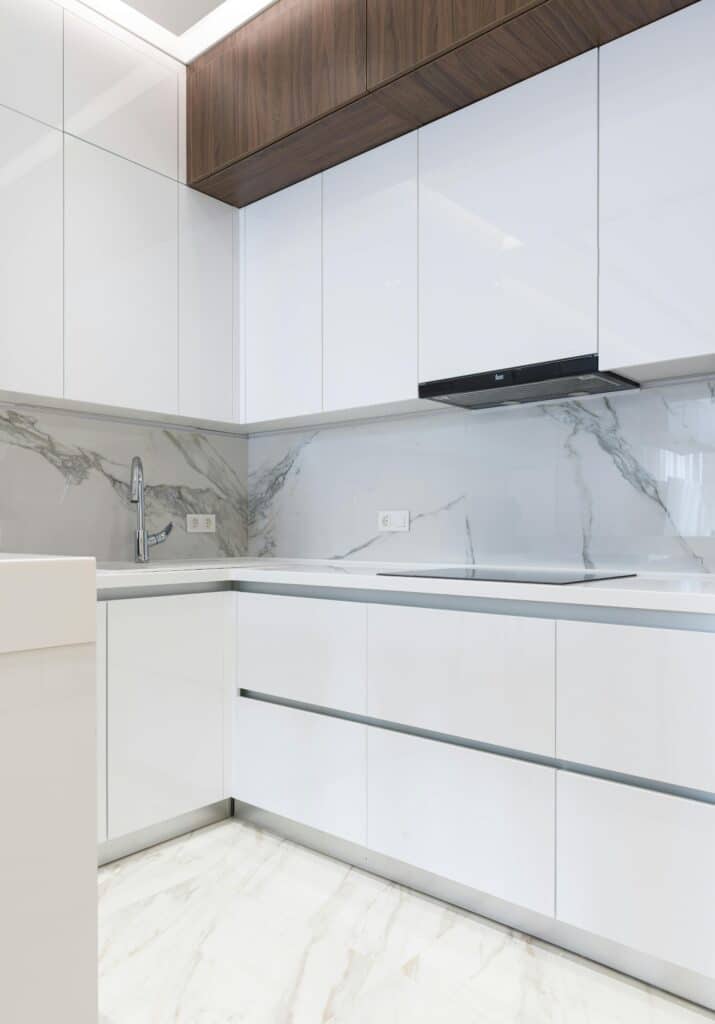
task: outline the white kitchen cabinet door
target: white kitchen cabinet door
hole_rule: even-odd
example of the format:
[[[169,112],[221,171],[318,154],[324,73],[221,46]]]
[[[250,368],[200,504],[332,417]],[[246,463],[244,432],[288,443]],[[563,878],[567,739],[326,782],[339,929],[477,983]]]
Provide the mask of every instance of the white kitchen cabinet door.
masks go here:
[[[366,727],[356,723],[240,697],[236,702],[233,797],[247,803],[341,838],[363,845],[366,840]]]
[[[142,43],[121,39],[66,11],[64,34],[64,89],[65,131],[119,155],[173,178],[178,176],[178,70],[162,59],[151,55]]]
[[[366,606],[359,603],[273,595],[238,593],[238,687],[264,694],[364,715],[366,708]]]
[[[420,129],[420,381],[428,381],[597,352],[597,53],[591,51]]]
[[[715,946],[713,927],[715,919],[715,806],[560,771],[557,788],[557,919],[612,940],[622,945],[715,978]]]
[[[226,677],[233,662],[231,647],[235,640],[229,627],[232,594],[210,593],[113,601],[108,608],[108,830],[110,839],[153,825],[228,797],[224,783],[224,721],[226,690],[234,681]]]
[[[97,680],[97,838],[99,843],[106,841],[107,837],[107,606],[106,602],[98,602],[97,607],[96,666]]]
[[[0,104],[11,108],[56,128],[62,128],[63,10],[54,0],[0,0]]]
[[[368,607],[368,716],[489,744],[554,756],[555,625],[552,621],[446,610],[372,605]]]
[[[417,398],[417,135],[416,131],[324,172],[323,227],[324,387],[325,410],[338,410]]]
[[[235,373],[234,369],[233,306],[233,208],[181,185],[179,192],[179,411],[182,415],[204,419],[228,421],[233,420]]]
[[[600,350],[602,367],[629,370],[639,380],[715,368],[715,292],[712,286],[712,240],[715,235],[715,136],[709,129],[715,104],[715,68],[712,57],[712,41],[715,34],[715,4],[703,1],[600,48]]]
[[[178,406],[178,246],[177,183],[67,135],[65,149],[65,398],[157,412],[176,413]]]
[[[699,632],[580,622],[559,622],[557,629],[558,694],[557,699],[557,756],[562,759],[691,788],[715,792],[715,634]]]
[[[242,345],[245,360],[246,390],[245,420],[249,422],[284,418],[319,412],[322,408],[322,361],[321,176],[316,176],[246,207],[242,305],[245,336]]]
[[[0,389],[62,398],[63,381],[62,334],[62,288],[63,284],[62,213],[63,174],[61,133],[17,113],[0,107]]]
[[[550,916],[554,914],[554,861],[555,789],[553,769],[372,727],[368,731],[368,848],[496,897]]]

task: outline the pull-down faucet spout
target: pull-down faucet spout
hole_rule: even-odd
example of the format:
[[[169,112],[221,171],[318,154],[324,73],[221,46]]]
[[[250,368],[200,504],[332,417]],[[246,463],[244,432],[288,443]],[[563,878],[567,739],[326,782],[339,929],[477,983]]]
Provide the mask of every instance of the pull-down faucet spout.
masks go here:
[[[147,533],[145,522],[145,499],[143,465],[140,457],[136,456],[132,459],[131,470],[130,495],[131,502],[137,504],[137,527],[135,535],[135,551],[134,555],[136,563],[145,563],[149,561],[149,551],[151,547],[162,543],[166,540],[173,528],[173,523],[169,522],[164,529],[154,534]]]

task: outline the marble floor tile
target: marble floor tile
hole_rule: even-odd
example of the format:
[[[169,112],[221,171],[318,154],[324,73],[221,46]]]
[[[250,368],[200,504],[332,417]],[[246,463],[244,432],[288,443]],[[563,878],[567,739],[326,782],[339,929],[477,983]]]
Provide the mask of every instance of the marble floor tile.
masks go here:
[[[702,1024],[715,1016],[581,959],[238,822],[230,820],[100,869],[100,1024],[442,1024]]]

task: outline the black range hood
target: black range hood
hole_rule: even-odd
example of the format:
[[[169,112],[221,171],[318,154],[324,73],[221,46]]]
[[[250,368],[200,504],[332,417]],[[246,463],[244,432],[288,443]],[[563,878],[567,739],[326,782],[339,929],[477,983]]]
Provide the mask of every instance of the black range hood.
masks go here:
[[[469,409],[476,409],[557,399],[574,398],[638,388],[638,384],[613,372],[599,371],[597,354],[541,363],[423,383],[419,383],[419,397]]]

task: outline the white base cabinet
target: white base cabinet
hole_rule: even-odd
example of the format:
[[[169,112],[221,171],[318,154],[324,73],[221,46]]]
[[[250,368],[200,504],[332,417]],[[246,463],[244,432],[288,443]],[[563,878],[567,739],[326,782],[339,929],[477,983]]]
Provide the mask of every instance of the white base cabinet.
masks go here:
[[[551,620],[399,606],[369,605],[368,610],[368,716],[488,744],[554,756],[555,623]]]
[[[97,691],[97,837],[99,844],[107,840],[107,604],[101,601],[97,606],[96,667]]]
[[[317,714],[248,699],[238,699],[236,705],[233,797],[237,799],[362,846],[366,844],[366,726]]]
[[[559,772],[557,795],[558,833],[557,862],[557,919],[639,951],[715,979],[715,806],[574,774]]]
[[[555,773],[553,769],[372,727],[368,735],[368,848],[488,894],[552,917],[554,912],[554,883]]]
[[[562,759],[683,787],[715,792],[715,633],[582,622],[559,622],[557,627],[558,689],[557,756]]]
[[[233,632],[234,600],[228,592],[112,601],[108,608],[108,837],[112,839],[161,822],[218,801],[230,795],[225,784],[225,718],[234,681]]]
[[[272,696],[363,715],[366,708],[366,606],[362,603],[261,594],[238,594],[237,658],[239,687]]]

